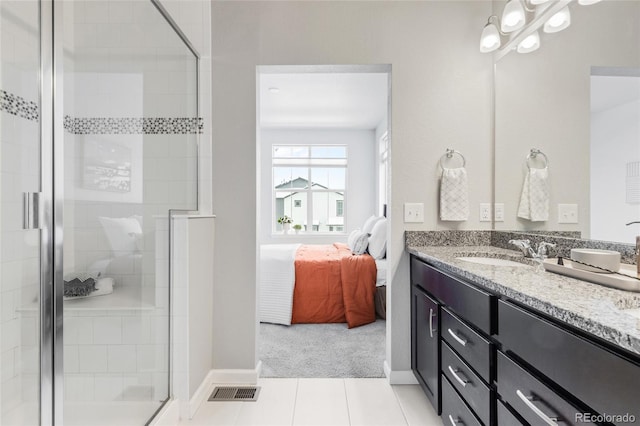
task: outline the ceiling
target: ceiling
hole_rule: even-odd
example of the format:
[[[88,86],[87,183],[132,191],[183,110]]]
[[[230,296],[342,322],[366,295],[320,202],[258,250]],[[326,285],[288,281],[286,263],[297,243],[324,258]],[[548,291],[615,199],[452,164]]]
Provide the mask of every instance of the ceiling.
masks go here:
[[[634,76],[591,76],[591,112],[599,112],[621,105],[635,101],[640,101],[640,77]]]
[[[375,129],[380,123],[387,113],[388,73],[358,73],[264,73],[259,75],[259,92],[260,126],[264,128],[334,128]]]

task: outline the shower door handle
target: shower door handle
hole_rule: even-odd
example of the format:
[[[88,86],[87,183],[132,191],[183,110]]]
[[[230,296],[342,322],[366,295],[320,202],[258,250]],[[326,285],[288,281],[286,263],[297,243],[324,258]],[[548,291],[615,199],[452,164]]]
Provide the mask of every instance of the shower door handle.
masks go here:
[[[40,229],[41,219],[40,221],[41,207],[41,192],[25,192],[23,195],[23,229]]]

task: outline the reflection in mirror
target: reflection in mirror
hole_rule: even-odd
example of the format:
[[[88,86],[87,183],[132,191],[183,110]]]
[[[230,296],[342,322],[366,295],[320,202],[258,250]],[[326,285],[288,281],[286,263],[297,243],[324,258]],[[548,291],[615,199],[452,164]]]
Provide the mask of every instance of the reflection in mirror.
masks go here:
[[[640,156],[638,152],[640,148],[640,74],[640,68],[609,68],[593,67],[591,74],[591,157],[590,172],[591,220],[590,237],[594,239],[607,239],[615,241],[634,241],[635,235],[640,235],[638,228],[620,225],[640,219]]]
[[[570,27],[559,33],[542,34],[541,46],[537,51],[526,54],[510,53],[495,63],[495,202],[505,204],[505,221],[495,223],[495,229],[530,231],[580,231],[582,237],[628,243],[633,243],[638,230],[624,225],[628,222],[640,219],[638,164],[640,160],[640,102],[637,97],[599,100],[600,91],[611,97],[614,88],[603,88],[601,84],[620,83],[622,77],[635,78],[637,91],[637,71],[640,67],[640,1],[608,1],[586,7],[573,2],[570,6],[572,22]],[[547,221],[533,221],[516,217],[527,168],[526,157],[532,148],[541,149],[549,158],[549,216]],[[577,207],[576,216],[571,212]]]

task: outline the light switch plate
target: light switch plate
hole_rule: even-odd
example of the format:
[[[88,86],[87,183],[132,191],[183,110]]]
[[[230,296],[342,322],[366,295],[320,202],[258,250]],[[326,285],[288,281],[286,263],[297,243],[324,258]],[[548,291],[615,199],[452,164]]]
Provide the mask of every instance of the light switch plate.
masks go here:
[[[404,223],[424,223],[424,203],[404,203]]]
[[[495,203],[494,206],[494,220],[497,222],[504,222],[505,218],[504,220],[505,213],[504,211],[505,207],[504,203]]]
[[[578,204],[558,204],[558,223],[573,224],[578,223]]]

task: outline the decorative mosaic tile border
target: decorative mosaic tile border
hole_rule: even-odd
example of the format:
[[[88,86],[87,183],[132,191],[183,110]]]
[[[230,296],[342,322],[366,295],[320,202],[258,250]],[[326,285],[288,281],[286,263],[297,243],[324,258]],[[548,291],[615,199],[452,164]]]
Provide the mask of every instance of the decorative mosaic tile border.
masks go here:
[[[10,114],[24,118],[33,121],[39,121],[39,108],[37,103],[28,100],[24,98],[0,89],[0,111],[5,111]]]
[[[149,117],[133,118],[135,117],[112,118],[97,117],[89,118],[74,118],[68,115],[64,117],[64,129],[70,133],[82,135],[93,134],[202,134],[203,128],[203,122],[202,118],[177,118]]]

